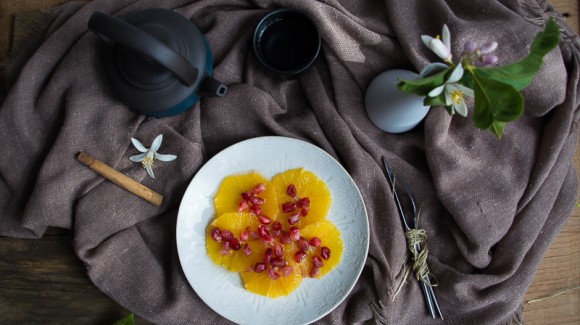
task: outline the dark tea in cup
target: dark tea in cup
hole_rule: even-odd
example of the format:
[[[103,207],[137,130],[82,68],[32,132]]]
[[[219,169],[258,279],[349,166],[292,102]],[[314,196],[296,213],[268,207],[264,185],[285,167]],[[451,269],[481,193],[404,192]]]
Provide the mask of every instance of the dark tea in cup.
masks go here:
[[[255,30],[253,38],[253,51],[260,66],[270,73],[282,77],[296,77],[304,73],[315,61],[320,51],[321,45],[321,38],[317,27],[311,19],[304,12],[294,9],[283,8],[273,11],[260,20]]]

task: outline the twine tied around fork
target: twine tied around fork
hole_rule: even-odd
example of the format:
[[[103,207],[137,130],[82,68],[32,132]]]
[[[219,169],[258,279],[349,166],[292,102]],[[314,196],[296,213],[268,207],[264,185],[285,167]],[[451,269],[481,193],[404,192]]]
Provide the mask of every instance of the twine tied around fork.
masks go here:
[[[436,278],[430,270],[427,263],[427,259],[429,252],[427,245],[427,234],[425,230],[420,228],[416,229],[411,229],[405,233],[407,245],[412,255],[412,263],[411,268],[414,272],[417,280],[429,286],[437,287],[438,283]],[[418,251],[417,247],[421,247],[421,251]],[[408,275],[407,271],[405,275]]]
[[[432,287],[436,287],[439,283],[435,275],[430,270],[427,263],[427,259],[429,252],[427,245],[427,232],[423,229],[417,228],[415,229],[411,229],[405,232],[405,235],[408,248],[411,253],[411,259],[412,261],[411,266],[408,262],[409,258],[407,257],[404,262],[403,277],[396,289],[391,300],[394,301],[395,297],[399,294],[409,275],[412,270],[415,274],[416,279],[428,286]],[[421,247],[421,251],[417,251],[417,247]]]

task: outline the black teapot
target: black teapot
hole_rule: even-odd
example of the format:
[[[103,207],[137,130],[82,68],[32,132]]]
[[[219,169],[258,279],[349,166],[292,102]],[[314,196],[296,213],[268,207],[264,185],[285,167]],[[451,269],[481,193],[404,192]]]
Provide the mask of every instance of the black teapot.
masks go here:
[[[207,40],[198,28],[188,19],[173,10],[155,8],[143,10],[129,14],[122,20],[101,12],[94,12],[88,22],[89,29],[107,42],[104,59],[105,71],[110,83],[118,98],[135,111],[148,116],[161,117],[178,114],[190,108],[203,96],[224,96],[227,91],[227,86],[212,78],[213,70],[213,57]]]

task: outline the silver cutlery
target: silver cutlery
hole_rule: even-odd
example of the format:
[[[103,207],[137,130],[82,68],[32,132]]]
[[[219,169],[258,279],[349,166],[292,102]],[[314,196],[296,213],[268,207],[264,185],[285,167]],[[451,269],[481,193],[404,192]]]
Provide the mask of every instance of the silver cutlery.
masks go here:
[[[401,217],[406,234],[410,232],[418,230],[418,218],[417,207],[415,202],[414,195],[410,187],[401,177],[397,176],[387,162],[386,158],[383,155],[382,159],[386,172],[388,181],[392,191],[398,211]],[[419,280],[422,287],[427,306],[433,319],[439,318],[443,319],[442,313],[438,304],[430,277],[428,267],[425,260],[422,266],[421,279]],[[409,248],[412,252],[414,263],[423,251],[421,245],[415,241]],[[403,199],[397,190],[397,185],[401,188],[407,200],[411,213],[406,213],[403,204]]]

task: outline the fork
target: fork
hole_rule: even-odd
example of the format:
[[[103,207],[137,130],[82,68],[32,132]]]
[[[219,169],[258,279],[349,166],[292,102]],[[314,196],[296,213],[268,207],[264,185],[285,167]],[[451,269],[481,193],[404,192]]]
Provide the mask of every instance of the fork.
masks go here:
[[[385,157],[383,155],[382,159],[387,175],[388,182],[391,187],[398,211],[400,215],[406,232],[410,231],[412,229],[417,229],[418,223],[418,215],[413,193],[409,185],[401,178],[396,178],[393,170],[389,165]],[[425,275],[421,281],[420,281],[429,311],[433,319],[436,319],[438,315],[442,320],[443,317],[428,275]],[[412,222],[408,220],[408,216],[404,211],[400,196],[395,187],[396,181],[400,184],[410,203],[412,212]],[[415,244],[415,251],[420,252],[422,248],[419,244]]]

